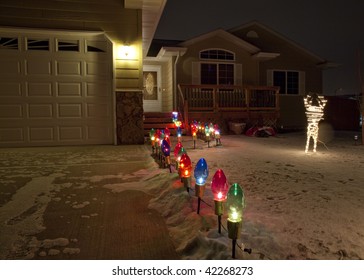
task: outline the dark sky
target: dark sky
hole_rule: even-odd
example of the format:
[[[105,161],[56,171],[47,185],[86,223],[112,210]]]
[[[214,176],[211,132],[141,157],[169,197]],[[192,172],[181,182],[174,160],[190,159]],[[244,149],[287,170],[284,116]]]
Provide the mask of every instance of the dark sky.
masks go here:
[[[304,1],[280,0],[255,0],[251,1],[239,0],[168,0],[155,35],[156,39],[171,39],[186,40],[219,28],[227,29],[241,25],[251,21],[256,20],[297,43],[322,58],[341,64],[338,68],[324,71],[324,94],[356,94],[361,91],[358,74],[358,50],[360,50],[362,76],[364,76],[364,0],[308,0]]]

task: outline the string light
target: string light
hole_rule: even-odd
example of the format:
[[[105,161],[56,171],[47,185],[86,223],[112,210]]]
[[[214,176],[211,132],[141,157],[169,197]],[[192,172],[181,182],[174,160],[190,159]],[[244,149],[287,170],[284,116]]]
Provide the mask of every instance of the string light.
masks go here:
[[[317,143],[319,130],[319,123],[323,118],[325,105],[326,107],[327,100],[325,100],[323,96],[320,96],[315,93],[311,93],[304,98],[304,104],[306,111],[307,123],[308,121],[307,130],[307,138],[306,142],[305,153],[307,153],[309,148],[310,140],[312,137],[313,141],[313,152],[316,152]]]

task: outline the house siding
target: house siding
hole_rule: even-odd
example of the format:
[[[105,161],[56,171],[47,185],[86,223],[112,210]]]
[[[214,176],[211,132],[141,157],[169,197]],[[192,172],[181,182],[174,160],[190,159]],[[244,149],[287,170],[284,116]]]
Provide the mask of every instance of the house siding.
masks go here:
[[[188,46],[188,50],[184,56],[179,59],[177,71],[178,74],[177,83],[182,84],[192,84],[192,63],[201,61],[199,58],[200,51],[207,49],[221,49],[230,51],[235,53],[235,61],[232,61],[232,63],[242,64],[242,79],[243,85],[257,85],[259,81],[258,82],[259,72],[259,65],[257,61],[251,58],[251,54],[245,51],[240,47],[233,43],[216,36],[195,44]],[[216,62],[213,60],[204,60],[207,61]]]

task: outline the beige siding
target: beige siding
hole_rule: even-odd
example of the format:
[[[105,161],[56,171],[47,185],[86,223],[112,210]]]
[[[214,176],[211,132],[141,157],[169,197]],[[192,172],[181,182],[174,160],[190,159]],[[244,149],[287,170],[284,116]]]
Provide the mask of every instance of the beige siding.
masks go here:
[[[164,63],[163,68],[164,69],[162,78],[163,98],[162,108],[163,112],[171,112],[173,109],[173,65],[172,60],[167,61],[169,62]]]
[[[258,78],[259,66],[258,61],[252,59],[250,54],[238,46],[233,43],[216,36],[202,41],[190,46],[188,46],[188,50],[184,56],[179,59],[177,74],[178,73],[177,83],[182,84],[192,84],[193,77],[192,76],[192,66],[193,62],[200,62],[199,56],[199,52],[206,49],[222,49],[230,51],[234,53],[236,59],[234,63],[242,65],[242,83],[246,85],[258,85]]]

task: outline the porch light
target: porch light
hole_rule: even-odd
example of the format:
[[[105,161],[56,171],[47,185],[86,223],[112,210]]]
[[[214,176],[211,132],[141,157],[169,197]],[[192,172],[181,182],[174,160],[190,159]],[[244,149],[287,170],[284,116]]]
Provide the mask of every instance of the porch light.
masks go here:
[[[221,232],[221,216],[223,213],[223,203],[226,199],[227,192],[229,188],[226,177],[224,173],[221,169],[218,169],[214,175],[212,180],[211,187],[212,192],[214,197],[215,207],[215,213],[218,217],[218,228],[220,234]]]
[[[227,196],[227,201],[226,206],[227,204],[228,217],[227,222],[228,232],[228,236],[232,241],[232,257],[235,258],[235,253],[236,241],[239,237],[241,232],[242,222],[243,209],[245,208],[245,199],[243,190],[239,184],[235,183],[229,188]]]
[[[198,203],[197,214],[199,214],[201,199],[203,197],[205,189],[205,185],[209,172],[207,163],[205,159],[204,158],[200,158],[195,167],[194,172],[194,176],[196,181],[195,188],[195,194],[198,198]]]
[[[136,47],[127,43],[116,48],[117,52],[116,55],[117,59],[123,59],[125,60],[134,59],[138,56],[137,55]]]
[[[192,165],[191,160],[187,154],[188,153],[186,153],[181,156],[181,157],[179,165],[180,173],[181,178],[187,191],[188,192],[189,192],[191,181],[191,177]]]

